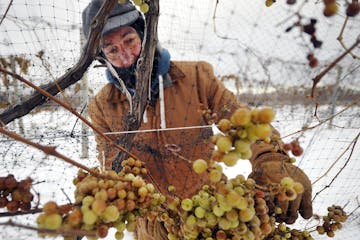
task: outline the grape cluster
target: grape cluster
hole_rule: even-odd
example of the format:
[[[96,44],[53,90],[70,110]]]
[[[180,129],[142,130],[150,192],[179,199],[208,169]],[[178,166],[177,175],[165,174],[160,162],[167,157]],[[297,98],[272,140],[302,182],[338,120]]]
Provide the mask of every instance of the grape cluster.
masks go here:
[[[11,213],[16,213],[19,209],[22,211],[27,211],[31,209],[31,202],[35,196],[30,192],[32,185],[32,179],[28,177],[29,178],[23,179],[25,180],[17,181],[13,174],[9,174],[5,177],[0,177],[0,208],[6,207],[7,211]]]
[[[168,201],[168,212],[160,215],[159,220],[163,222],[168,232],[168,239],[172,240],[177,239],[258,239],[262,239],[273,230],[274,220],[268,214],[268,209],[265,200],[257,195],[255,189],[255,183],[251,178],[245,179],[243,175],[239,175],[232,179],[222,180],[213,185],[204,185],[198,193],[190,198],[186,198],[181,200],[175,197],[172,201]]]
[[[288,239],[295,240],[312,240],[314,239],[308,231],[302,231],[295,229],[291,229],[288,227],[283,223],[278,223],[275,228],[265,239],[268,240],[284,240]]]
[[[347,216],[342,207],[333,205],[334,206],[328,207],[328,215],[323,217],[323,224],[318,226],[317,227],[316,229],[318,233],[322,235],[326,233],[328,237],[334,237],[335,233],[335,231],[341,229],[342,227],[342,223],[343,223],[347,220]]]
[[[303,153],[303,149],[300,145],[298,140],[296,140],[298,139],[294,140],[289,143],[284,144],[284,149],[287,151],[291,151],[291,153],[295,156],[299,156]]]
[[[123,172],[117,173],[113,171],[105,171],[101,173],[109,177],[107,179],[99,178],[80,170],[77,176],[73,181],[76,187],[75,194],[75,204],[67,211],[59,211],[59,207],[54,203],[49,202],[44,205],[43,214],[39,215],[37,220],[39,227],[44,227],[48,229],[57,229],[61,227],[65,229],[74,230],[83,230],[95,232],[97,236],[102,238],[107,236],[109,228],[113,227],[117,229],[115,235],[116,239],[122,239],[124,235],[124,230],[135,231],[135,221],[137,216],[144,216],[156,208],[165,201],[165,197],[155,191],[155,187],[150,183],[146,183],[141,176]],[[128,159],[123,166],[126,169],[140,168],[141,173],[141,164],[137,163],[133,160]],[[126,164],[131,164],[131,167]],[[100,171],[95,169],[94,171]]]
[[[146,173],[147,175],[147,170],[144,166],[143,162],[142,162],[139,160],[135,160],[134,158],[130,157],[128,159],[124,159],[121,163],[122,167],[122,172],[127,173],[131,173],[135,175],[135,176],[139,175],[144,176]]]
[[[228,166],[234,166],[238,159],[250,159],[252,155],[251,149],[250,148],[251,144],[258,140],[261,140],[269,143],[272,130],[270,123],[274,118],[275,114],[272,108],[265,107],[263,108],[257,108],[251,110],[247,108],[240,108],[234,111],[230,118],[231,119],[221,119],[218,123],[218,128],[222,133],[212,136],[211,141],[216,145],[216,149],[212,152],[212,160],[223,163]]]
[[[303,193],[304,189],[303,185],[299,182],[294,181],[291,177],[284,177],[280,182],[278,192],[276,196],[279,201],[292,201],[296,199],[298,195],[299,194]]]
[[[135,5],[139,7],[140,11],[144,13],[144,14],[148,12],[149,10],[149,4],[146,2],[150,2],[147,0],[132,0],[132,1]],[[118,3],[121,4],[127,3],[130,0],[118,0]]]

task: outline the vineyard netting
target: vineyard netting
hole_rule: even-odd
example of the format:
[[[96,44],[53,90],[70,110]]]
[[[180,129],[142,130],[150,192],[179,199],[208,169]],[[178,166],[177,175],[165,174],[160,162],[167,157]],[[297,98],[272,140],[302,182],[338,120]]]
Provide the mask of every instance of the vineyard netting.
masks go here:
[[[337,13],[330,17],[323,16],[324,4],[319,0],[299,0],[292,4],[279,0],[267,7],[264,0],[161,0],[158,30],[158,37],[160,44],[170,52],[172,60],[206,61],[212,64],[216,76],[243,102],[254,108],[268,106],[275,110],[276,116],[272,124],[280,133],[285,144],[297,139],[304,150],[294,164],[305,171],[312,183],[314,216],[309,220],[299,218],[292,227],[310,230],[314,239],[327,239],[327,235],[319,235],[313,228],[320,220],[316,217],[326,215],[328,206],[341,205],[350,216],[342,228],[336,232],[334,239],[357,239],[360,233],[360,164],[360,149],[358,140],[360,132],[360,14],[354,17],[346,17],[345,10],[350,1],[336,1],[339,8]],[[55,82],[77,63],[81,55],[85,41],[82,32],[81,13],[90,1],[84,0],[1,0],[0,5],[0,68],[18,74],[38,86]],[[76,116],[53,101],[48,100],[25,115],[11,120],[5,128],[35,143],[47,146],[55,146],[58,152],[88,167],[99,166],[93,131]],[[34,206],[42,207],[49,199],[61,204],[74,202],[74,179],[78,171],[77,167],[0,133],[0,177],[12,174],[18,179],[33,178]],[[99,62],[94,61],[81,79],[55,96],[59,99],[70,104],[75,111],[87,118],[87,103],[107,82],[104,75],[104,68],[98,67]],[[4,119],[7,110],[26,101],[35,91],[12,75],[0,71],[0,119]],[[1,239],[40,239],[36,231],[16,226],[12,222],[35,228],[38,212],[31,214],[8,214],[5,208],[0,213]],[[240,174],[247,176],[252,170],[248,160],[240,160],[235,167],[224,166],[224,171],[229,178]],[[192,128],[169,130],[183,132],[185,138],[191,135]],[[124,239],[134,239],[132,234],[127,232]],[[328,69],[317,83],[313,80]],[[177,117],[186,119],[186,114]],[[23,106],[15,111],[23,111]],[[208,124],[208,130],[214,127]],[[115,239],[109,234],[108,239]]]

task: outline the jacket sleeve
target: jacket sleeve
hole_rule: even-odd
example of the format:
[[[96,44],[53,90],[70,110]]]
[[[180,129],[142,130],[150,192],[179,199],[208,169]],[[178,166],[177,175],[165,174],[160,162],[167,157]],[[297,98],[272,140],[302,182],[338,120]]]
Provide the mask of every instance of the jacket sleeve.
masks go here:
[[[110,129],[108,125],[105,120],[104,114],[102,110],[103,109],[100,103],[102,102],[100,98],[96,96],[95,97],[95,98],[90,101],[88,107],[88,113],[92,123],[94,127],[96,127],[99,131],[103,133],[110,132]],[[106,168],[110,168],[111,166],[111,162],[114,156],[115,156],[115,152],[110,146],[105,139],[94,131],[95,133],[95,138],[97,151],[98,155],[98,159],[101,166],[105,166]]]
[[[198,83],[201,89],[200,93],[205,95],[201,98],[204,98],[212,112],[214,112],[218,114],[219,119],[224,118],[229,118],[232,112],[238,108],[243,107],[250,107],[247,104],[240,102],[236,96],[229,90],[228,90],[220,80],[215,77],[212,66],[208,63],[202,61],[199,65],[199,76],[201,76]],[[268,152],[279,152],[287,155],[286,151],[283,150],[283,143],[280,138],[280,135],[278,131],[272,127],[273,129],[273,133],[271,137],[272,141],[270,143],[266,143],[262,141],[258,141],[254,143],[251,147],[253,153],[250,162],[253,164],[257,157],[263,153]]]

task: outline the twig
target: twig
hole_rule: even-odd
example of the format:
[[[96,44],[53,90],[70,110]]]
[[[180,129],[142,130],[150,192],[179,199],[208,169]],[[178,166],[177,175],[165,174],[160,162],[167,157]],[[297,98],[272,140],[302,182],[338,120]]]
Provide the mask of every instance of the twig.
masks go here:
[[[10,0],[10,1],[6,10],[0,21],[0,25],[1,25],[4,19],[5,19],[8,12],[12,4],[13,0]]]
[[[359,99],[358,99],[354,101],[349,105],[337,113],[322,121],[321,121],[317,124],[313,126],[307,127],[302,128],[302,129],[295,132],[289,134],[285,136],[281,137],[283,139],[299,133],[313,129],[317,127],[334,118],[341,114],[345,111],[347,110],[358,103]]]
[[[72,204],[70,197],[68,196],[64,189],[65,188],[61,188],[61,190],[67,199],[70,205],[71,204]]]
[[[342,47],[345,49],[343,50],[348,50],[343,41],[343,33],[347,24],[349,18],[350,17],[346,16],[342,27],[340,31],[339,36],[338,35],[337,39]],[[354,54],[350,51],[349,54],[354,58],[360,58],[360,57]]]
[[[360,205],[358,197],[356,198],[358,205],[353,211],[348,214],[348,216],[351,216],[356,210],[360,208]]]
[[[8,217],[22,215],[33,214],[42,212],[42,209],[37,207],[26,211],[19,211],[11,213],[12,212],[1,212],[0,214],[0,218],[3,217]]]
[[[323,191],[327,188],[329,188],[331,185],[340,174],[341,173],[344,168],[345,170],[345,168],[350,160],[354,151],[356,144],[360,135],[360,132],[353,141],[353,145],[349,156],[345,163],[337,173],[332,179],[330,183],[324,187],[324,188],[317,192],[312,200],[313,202],[317,196]]]
[[[313,84],[311,93],[311,97],[314,98],[315,94],[316,86],[320,81],[324,75],[325,75],[339,62],[360,43],[360,37],[358,37],[356,42],[348,49],[342,54],[338,57],[327,67],[314,78],[313,79]]]
[[[101,178],[115,180],[128,181],[130,180],[125,178],[119,177],[114,177],[107,175],[101,174],[69,158],[63,155],[56,151],[56,147],[50,146],[45,146],[32,142],[27,139],[20,136],[12,132],[6,130],[2,127],[0,127],[0,133],[1,133],[18,141],[22,142],[26,144],[34,147],[44,152],[45,154],[54,156],[63,160],[66,162],[71,164],[88,172],[93,176]]]
[[[348,146],[338,157],[332,164],[325,173],[315,180],[312,184],[312,185],[316,184],[319,180],[326,176],[335,165],[341,158],[350,148],[353,143],[356,142],[359,136],[359,133],[351,142]]]
[[[11,220],[6,221],[8,222],[4,222],[0,223],[0,226],[6,226],[19,227],[25,229],[36,231],[40,233],[46,233],[59,235],[66,236],[84,236],[95,237],[97,236],[96,232],[92,231],[81,230],[69,229],[65,229],[61,228],[53,230],[52,229],[40,228],[35,227],[27,225],[16,223]]]

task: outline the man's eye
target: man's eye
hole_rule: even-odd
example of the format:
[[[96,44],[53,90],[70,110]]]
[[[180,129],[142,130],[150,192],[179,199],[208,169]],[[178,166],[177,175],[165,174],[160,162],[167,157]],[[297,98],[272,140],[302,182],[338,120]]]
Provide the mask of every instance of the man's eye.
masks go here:
[[[135,39],[136,38],[130,38],[124,41],[126,42],[124,43],[128,44],[132,43]]]
[[[117,48],[114,47],[112,48],[107,52],[110,53],[116,53],[117,52]]]

